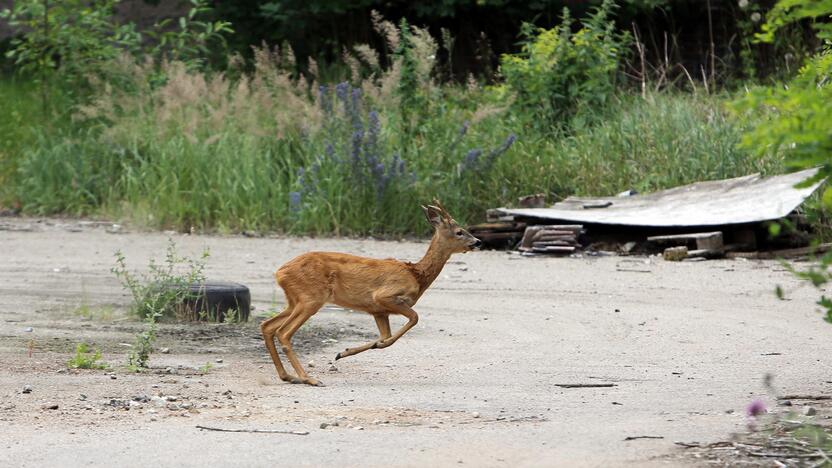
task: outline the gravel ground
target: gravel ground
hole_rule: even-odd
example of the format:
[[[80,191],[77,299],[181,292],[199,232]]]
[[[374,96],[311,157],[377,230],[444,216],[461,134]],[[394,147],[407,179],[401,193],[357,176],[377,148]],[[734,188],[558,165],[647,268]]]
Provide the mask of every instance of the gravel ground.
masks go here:
[[[416,307],[421,322],[392,347],[332,362],[338,350],[373,340],[377,331],[371,317],[335,308],[322,309],[297,335],[294,343],[309,371],[328,386],[319,388],[279,383],[256,325],[284,303],[271,272],[293,256],[312,249],[415,260],[423,254],[427,243],[365,240],[212,236],[133,232],[101,222],[0,217],[0,466],[657,466],[701,464],[673,442],[706,443],[722,440],[746,427],[745,406],[755,398],[770,398],[761,381],[766,372],[774,375],[774,386],[786,394],[832,393],[829,332],[813,305],[817,292],[799,285],[778,262],[726,261],[670,263],[654,258],[527,258],[491,250],[455,256]],[[140,324],[124,315],[129,299],[109,270],[120,248],[133,268],[145,268],[150,257],[161,257],[170,236],[182,252],[194,256],[209,247],[208,278],[244,282],[252,291],[255,318],[246,325],[162,325],[157,348],[149,372],[130,374],[122,364]],[[102,349],[108,370],[66,370],[66,362],[80,340]],[[213,432],[197,427],[301,431],[297,434]],[[790,300],[778,301],[772,292],[776,283],[785,287]],[[561,384],[613,384],[602,388],[563,388]]]

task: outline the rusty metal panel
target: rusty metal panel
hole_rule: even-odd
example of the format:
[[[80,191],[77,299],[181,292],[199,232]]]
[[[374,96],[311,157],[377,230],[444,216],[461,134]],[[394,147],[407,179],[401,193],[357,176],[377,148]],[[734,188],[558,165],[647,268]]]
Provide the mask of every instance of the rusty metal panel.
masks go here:
[[[818,169],[814,168],[789,174],[767,177],[762,177],[758,174],[723,180],[701,182],[652,193],[621,197],[584,198],[571,197],[548,208],[509,209],[504,207],[498,210],[510,215],[571,222],[635,226],[665,227],[710,226],[758,222],[781,218],[787,215],[797,207],[821,185],[822,181],[806,188],[795,188],[795,185],[816,174]]]

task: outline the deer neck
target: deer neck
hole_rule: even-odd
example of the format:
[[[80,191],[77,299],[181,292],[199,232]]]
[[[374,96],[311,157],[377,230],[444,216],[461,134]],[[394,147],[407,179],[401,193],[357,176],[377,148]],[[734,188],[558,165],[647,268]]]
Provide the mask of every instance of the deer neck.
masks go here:
[[[452,253],[443,243],[439,233],[435,233],[432,239],[429,247],[423,258],[413,266],[420,286],[420,294],[426,290],[439,275]]]

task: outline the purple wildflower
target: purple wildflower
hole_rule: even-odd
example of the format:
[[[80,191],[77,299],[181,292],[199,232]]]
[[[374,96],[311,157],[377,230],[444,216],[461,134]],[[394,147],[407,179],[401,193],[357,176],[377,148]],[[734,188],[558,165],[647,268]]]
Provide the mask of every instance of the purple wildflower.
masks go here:
[[[300,192],[296,191],[289,192],[289,203],[291,212],[296,213],[300,211],[301,205],[302,196]]]
[[[746,412],[749,417],[756,417],[762,414],[766,413],[766,407],[762,400],[756,399],[747,407]]]

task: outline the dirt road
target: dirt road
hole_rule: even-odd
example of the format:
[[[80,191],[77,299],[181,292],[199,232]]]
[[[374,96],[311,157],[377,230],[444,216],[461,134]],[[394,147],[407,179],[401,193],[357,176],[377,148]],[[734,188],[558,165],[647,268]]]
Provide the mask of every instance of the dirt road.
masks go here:
[[[309,370],[328,386],[320,388],[279,383],[256,328],[261,319],[282,306],[283,296],[272,283],[271,272],[283,262],[306,250],[332,250],[373,256],[418,259],[426,248],[426,243],[349,240],[199,236],[158,233],[107,232],[107,225],[74,221],[0,218],[0,466],[631,466],[688,464],[673,442],[718,440],[745,426],[744,408],[754,397],[769,398],[762,385],[763,374],[773,373],[777,388],[790,393],[832,392],[830,327],[821,321],[813,303],[818,293],[801,286],[776,262],[726,261],[671,263],[643,258],[524,258],[502,252],[478,252],[454,257],[418,305],[420,324],[391,348],[371,351],[330,364],[338,350],[374,339],[375,327],[371,317],[336,309],[321,310],[295,337],[303,362],[315,362]],[[161,258],[169,236],[190,256],[210,247],[208,278],[243,282],[251,288],[257,319],[246,325],[165,325],[156,347],[171,350],[151,356],[152,371],[134,375],[124,370],[125,355],[140,325],[124,314],[128,298],[110,272],[115,250],[122,250],[133,268],[144,269],[150,256]],[[75,344],[82,340],[102,349],[110,370],[67,371],[66,363]],[[307,431],[308,435],[209,432],[196,429],[197,425],[234,429],[276,429]],[[558,384],[614,383],[607,388],[562,388]],[[790,301],[778,301],[773,294],[775,283],[786,287]],[[663,438],[625,440],[638,435]]]

